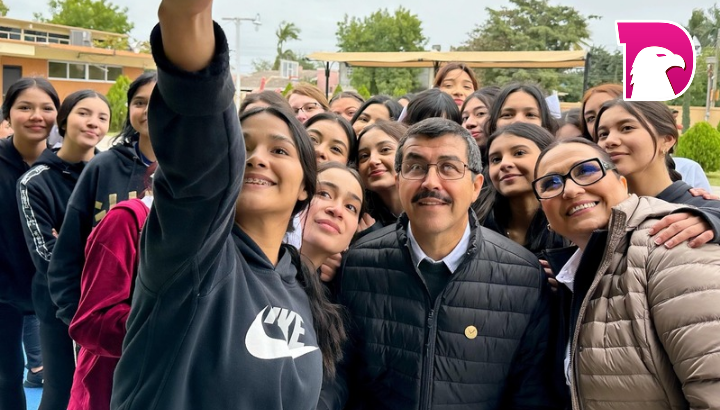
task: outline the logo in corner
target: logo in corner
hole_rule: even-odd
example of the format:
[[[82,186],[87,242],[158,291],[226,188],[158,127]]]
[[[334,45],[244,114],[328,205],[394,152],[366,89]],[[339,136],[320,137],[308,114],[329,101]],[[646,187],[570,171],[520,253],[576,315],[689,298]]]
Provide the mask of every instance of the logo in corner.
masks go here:
[[[619,45],[624,47],[624,63],[623,98],[627,101],[668,101],[681,96],[690,86],[696,69],[694,48],[691,36],[682,26],[670,21],[615,21]]]
[[[319,349],[315,346],[307,346],[298,339],[305,334],[302,316],[288,309],[266,306],[256,317],[247,331],[245,342],[248,352],[256,358],[267,360],[289,357],[294,359]],[[280,328],[284,339],[278,339],[268,336],[263,323],[270,325],[275,325]],[[264,312],[268,312],[267,316],[263,320]]]

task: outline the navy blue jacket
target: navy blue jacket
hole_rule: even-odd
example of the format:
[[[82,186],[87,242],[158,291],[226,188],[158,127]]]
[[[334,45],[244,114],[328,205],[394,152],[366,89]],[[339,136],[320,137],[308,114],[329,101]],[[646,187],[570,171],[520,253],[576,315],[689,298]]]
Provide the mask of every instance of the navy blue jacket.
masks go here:
[[[252,239],[234,224],[235,205],[241,189],[246,156],[244,143],[233,100],[234,90],[229,69],[229,53],[225,36],[219,26],[215,25],[216,53],[208,67],[194,74],[182,71],[172,65],[165,56],[159,27],[155,28],[150,39],[158,69],[158,82],[151,99],[149,109],[150,134],[159,165],[154,181],[154,203],[141,237],[140,262],[122,355],[115,372],[111,409],[115,410],[162,409],[182,410],[217,409],[310,410],[316,407],[322,380],[322,361],[316,338],[308,297],[298,279],[299,256],[292,246],[283,246],[275,267]]]
[[[30,252],[35,269],[32,287],[32,296],[36,314],[39,318],[47,323],[55,323],[57,310],[50,297],[47,282],[47,271],[56,240],[56,234],[61,231],[68,201],[86,162],[71,163],[63,161],[53,150],[46,149],[30,169],[19,180],[17,186],[17,201],[21,217],[26,246]]]
[[[53,302],[58,308],[57,317],[68,325],[76,312],[80,297],[80,278],[85,260],[84,252],[87,239],[91,231],[102,219],[112,206],[124,200],[139,197],[145,189],[146,172],[147,167],[138,156],[132,145],[115,145],[108,150],[94,157],[84,169],[68,201],[65,217],[55,245],[47,272],[49,290]]]
[[[16,185],[18,180],[29,168],[13,144],[13,137],[0,140],[0,214],[2,218],[0,225],[0,303],[9,304],[27,314],[34,312],[31,297],[31,283],[35,269],[24,240],[20,216],[17,208],[16,191]]]

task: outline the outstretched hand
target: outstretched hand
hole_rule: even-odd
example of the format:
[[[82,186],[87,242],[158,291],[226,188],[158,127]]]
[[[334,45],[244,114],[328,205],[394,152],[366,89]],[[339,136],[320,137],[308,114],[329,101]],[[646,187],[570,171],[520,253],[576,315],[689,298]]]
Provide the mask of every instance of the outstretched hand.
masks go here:
[[[655,236],[654,243],[657,245],[664,245],[666,248],[671,249],[679,244],[687,241],[689,247],[694,248],[699,247],[714,239],[714,233],[708,223],[700,217],[687,212],[681,212],[668,215],[654,225],[649,232],[651,236]]]
[[[162,35],[162,41],[165,54],[169,61],[182,70],[192,72],[201,70],[209,65],[215,50],[215,38],[212,17],[212,0],[163,0],[160,5],[158,13]]]

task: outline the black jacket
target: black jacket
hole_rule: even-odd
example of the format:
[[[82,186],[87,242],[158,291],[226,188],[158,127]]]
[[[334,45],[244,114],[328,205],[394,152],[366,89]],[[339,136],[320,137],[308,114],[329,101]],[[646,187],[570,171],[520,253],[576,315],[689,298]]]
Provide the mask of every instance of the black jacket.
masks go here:
[[[17,208],[16,191],[16,185],[18,180],[29,168],[13,144],[13,137],[0,140],[0,214],[2,218],[0,225],[0,303],[9,304],[26,314],[33,312],[33,306],[31,298],[31,282],[35,269],[24,240],[20,216]],[[4,335],[0,337],[8,337]]]
[[[284,246],[275,267],[256,244],[234,223],[235,205],[242,186],[246,152],[233,99],[234,89],[229,71],[229,52],[223,31],[215,24],[216,53],[208,67],[196,73],[187,73],[176,68],[165,58],[159,26],[155,27],[151,36],[152,49],[158,68],[158,82],[151,99],[148,114],[153,146],[159,165],[154,181],[154,202],[141,238],[139,269],[121,357],[115,372],[111,408],[115,410],[162,409],[180,410],[215,409],[310,410],[316,406],[322,379],[322,360],[316,338],[308,297],[297,278],[300,257],[292,246]]]
[[[63,224],[55,244],[47,273],[49,290],[53,302],[58,308],[57,317],[69,325],[76,311],[80,296],[80,278],[85,261],[84,252],[87,239],[91,231],[102,219],[109,209],[119,202],[138,197],[144,192],[147,167],[137,155],[133,145],[117,145],[93,158],[84,169],[69,199]]]
[[[70,163],[64,161],[52,150],[46,149],[28,172],[21,177],[17,185],[17,201],[21,217],[26,246],[30,252],[35,269],[32,286],[32,296],[36,314],[42,320],[47,323],[55,323],[57,310],[50,297],[47,282],[47,271],[56,240],[56,233],[60,232],[69,198],[86,162]]]
[[[535,409],[554,408],[545,377],[549,319],[549,291],[546,278],[535,256],[510,240],[477,225],[473,212],[471,243],[463,261],[433,304],[423,280],[413,264],[406,234],[407,216],[402,216],[396,226],[386,228],[362,239],[348,253],[343,262],[340,297],[352,317],[351,343],[335,383],[329,383],[324,387],[319,408],[341,409],[349,395],[354,407],[366,409]],[[476,326],[478,336],[466,337],[469,326]]]
[[[682,181],[676,181],[655,197],[670,203],[690,205],[698,207],[704,218],[710,225],[715,234],[712,243],[720,243],[720,201],[716,200],[707,200],[702,197],[693,196],[689,190],[694,188]]]

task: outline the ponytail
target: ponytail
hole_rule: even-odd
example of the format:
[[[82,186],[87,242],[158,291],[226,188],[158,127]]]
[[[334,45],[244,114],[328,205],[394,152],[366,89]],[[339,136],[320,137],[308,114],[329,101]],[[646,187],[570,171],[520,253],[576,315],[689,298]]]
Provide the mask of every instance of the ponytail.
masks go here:
[[[682,180],[682,176],[676,169],[676,165],[674,160],[671,155],[669,155],[669,154],[665,156],[665,161],[668,172],[672,181],[674,182]]]
[[[308,297],[318,344],[322,355],[324,376],[331,380],[335,377],[336,364],[342,359],[344,344],[347,338],[342,307],[329,301],[326,288],[322,285],[319,275],[303,262],[299,253],[294,246],[285,246],[291,252],[293,265],[298,269],[297,279],[302,285]]]

